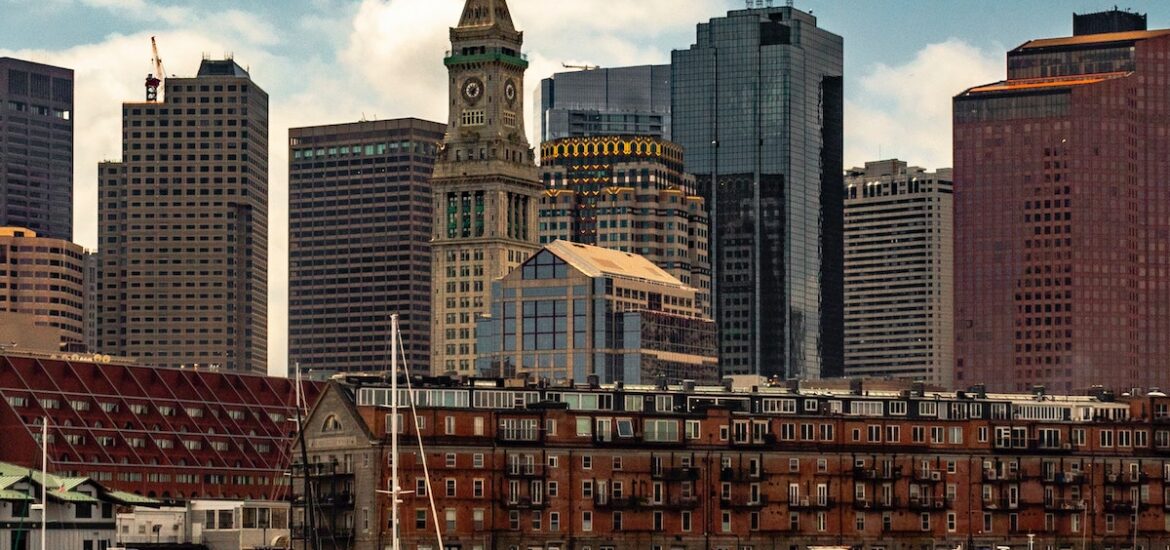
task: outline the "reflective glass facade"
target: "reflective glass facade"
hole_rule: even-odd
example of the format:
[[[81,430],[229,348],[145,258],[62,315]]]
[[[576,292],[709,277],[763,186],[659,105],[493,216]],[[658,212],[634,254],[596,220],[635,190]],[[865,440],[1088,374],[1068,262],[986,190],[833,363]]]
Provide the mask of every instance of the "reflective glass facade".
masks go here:
[[[541,111],[534,119],[540,121],[539,135],[543,141],[568,137],[579,137],[609,135],[648,135],[671,140],[671,90],[669,65],[646,65],[640,66],[599,69],[559,73],[542,80],[537,105]]]
[[[558,240],[527,260],[521,267],[493,284],[491,315],[480,319],[477,326],[478,368],[479,375],[513,377],[524,373],[543,380],[572,380],[582,384],[595,374],[601,382],[649,383],[661,376],[674,383],[686,379],[715,382],[718,374],[714,353],[715,325],[707,318],[699,315],[696,290],[676,281],[660,269],[652,268],[653,280],[639,276],[638,271],[654,265],[635,255]]]
[[[751,373],[799,378],[840,375],[843,368],[842,38],[817,27],[815,17],[790,7],[737,10],[698,26],[697,42],[689,49],[672,52],[672,110],[674,139],[685,148],[685,169],[693,175],[711,213],[711,244],[714,272],[715,314],[719,332],[720,364],[724,374]]]

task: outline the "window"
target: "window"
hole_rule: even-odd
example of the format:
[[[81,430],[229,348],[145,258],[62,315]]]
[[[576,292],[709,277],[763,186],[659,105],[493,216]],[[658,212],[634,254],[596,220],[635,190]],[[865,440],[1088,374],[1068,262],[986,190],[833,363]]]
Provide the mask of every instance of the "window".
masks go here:
[[[701,421],[697,420],[686,420],[686,439],[699,439],[701,435]]]
[[[592,455],[582,455],[582,469],[588,470],[592,469]]]
[[[462,112],[461,119],[461,125],[466,126],[471,126],[484,125],[486,122],[486,118],[485,111],[481,110],[466,110]]]
[[[446,495],[448,497],[456,497],[456,479],[445,479]]]
[[[654,419],[644,421],[644,440],[651,442],[679,442],[678,425],[678,420]]]
[[[427,495],[427,484],[425,478],[416,478],[416,496],[423,497]]]
[[[731,532],[731,513],[728,511],[722,511],[721,516],[721,531],[725,533]]]
[[[457,515],[455,509],[445,509],[445,527],[448,532],[454,532],[456,529],[456,522]]]
[[[591,511],[582,511],[582,523],[581,527],[583,532],[591,532],[593,528],[593,519]]]
[[[424,530],[427,528],[426,513],[426,509],[422,508],[416,508],[415,525],[416,530]],[[390,526],[392,528],[394,527]]]

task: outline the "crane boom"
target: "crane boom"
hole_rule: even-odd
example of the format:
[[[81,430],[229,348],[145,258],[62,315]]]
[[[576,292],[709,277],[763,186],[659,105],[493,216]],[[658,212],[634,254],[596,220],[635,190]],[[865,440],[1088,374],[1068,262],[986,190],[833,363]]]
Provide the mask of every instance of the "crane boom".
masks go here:
[[[597,65],[575,65],[567,63],[562,62],[562,67],[569,69],[579,69],[588,71],[589,70],[596,70],[601,68]]]
[[[153,73],[148,73],[145,84],[146,88],[146,101],[151,102],[157,102],[159,88],[165,76],[162,60],[158,50],[156,38],[152,36],[151,39]]]

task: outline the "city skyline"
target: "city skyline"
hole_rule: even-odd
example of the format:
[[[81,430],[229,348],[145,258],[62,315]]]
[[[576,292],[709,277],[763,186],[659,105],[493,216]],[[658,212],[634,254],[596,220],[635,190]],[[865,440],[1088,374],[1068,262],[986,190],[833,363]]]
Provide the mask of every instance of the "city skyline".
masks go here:
[[[217,57],[229,51],[273,97],[270,143],[272,221],[269,372],[283,374],[286,359],[287,151],[280,144],[290,127],[409,115],[440,121],[443,105],[441,60],[447,31],[463,2],[428,3],[425,11],[404,1],[347,3],[320,0],[288,10],[257,7],[244,11],[227,2],[204,2],[193,8],[174,3],[103,0],[28,2],[6,0],[11,16],[5,18],[0,54],[74,69],[76,82],[75,201],[74,240],[88,248],[96,248],[96,162],[120,157],[118,142],[108,138],[120,124],[120,103],[139,99],[149,63],[149,36],[157,34],[168,73],[191,77],[204,53]],[[1002,74],[1002,52],[1030,38],[1071,35],[1070,12],[1098,11],[1112,6],[1079,0],[1072,3],[1046,1],[1001,6],[995,14],[975,5],[917,10],[912,2],[884,2],[850,6],[845,2],[798,2],[796,7],[812,11],[821,26],[845,38],[845,166],[893,156],[912,159],[930,169],[950,165],[950,97],[967,87],[995,80]],[[743,2],[644,2],[602,20],[589,17],[591,2],[556,7],[516,0],[513,7],[532,61],[524,97],[528,99],[539,80],[561,70],[560,62],[614,66],[666,62],[672,49],[688,48],[697,23],[744,6]],[[1170,7],[1150,2],[1134,2],[1125,7],[1149,14],[1150,28],[1170,27]],[[898,43],[887,42],[893,24],[915,29],[915,33],[898,33]],[[578,48],[583,42],[591,45],[587,56]],[[882,135],[901,135],[901,145]],[[64,32],[43,33],[46,24]]]

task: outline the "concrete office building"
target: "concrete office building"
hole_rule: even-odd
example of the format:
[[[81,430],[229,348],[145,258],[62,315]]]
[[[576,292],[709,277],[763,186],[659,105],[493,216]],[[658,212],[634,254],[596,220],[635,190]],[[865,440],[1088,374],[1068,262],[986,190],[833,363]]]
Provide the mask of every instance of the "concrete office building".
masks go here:
[[[953,214],[951,169],[943,169],[933,172],[893,159],[865,163],[864,167],[853,168],[846,173],[845,224],[845,371],[847,376],[908,378],[947,388],[952,386],[953,356]]]
[[[390,362],[390,314],[398,313],[409,369],[429,372],[432,213],[430,180],[437,151],[443,139],[446,126],[417,119],[398,119],[290,129],[289,153],[289,358],[304,369],[341,371],[386,370]]]
[[[672,135],[685,151],[685,170],[693,174],[710,213],[714,308],[720,341],[719,360],[724,373],[806,378],[831,377],[843,374],[843,295],[842,38],[819,27],[813,15],[790,7],[767,7],[731,11],[698,26],[697,40],[689,49],[672,52]]]
[[[669,65],[644,65],[628,67],[602,68],[558,73],[542,80],[534,105],[540,109],[534,119],[540,122],[538,133],[542,142],[561,138],[612,135],[646,135],[671,140],[671,69]]]
[[[28,228],[45,237],[72,240],[73,156],[73,70],[6,57],[0,57],[0,226],[15,226]]]
[[[444,61],[449,73],[450,111],[446,138],[434,170],[432,207],[435,217],[432,245],[432,271],[439,283],[432,291],[432,373],[474,374],[476,351],[476,318],[489,310],[491,282],[507,274],[539,248],[536,221],[541,186],[533,153],[524,134],[523,76],[529,62],[521,51],[522,33],[515,28],[505,0],[467,0],[459,24],[450,31],[452,47]]]
[[[1170,248],[1170,197],[1165,187],[1170,168],[1170,102],[1165,101],[1165,75],[1170,74],[1170,29],[1146,31],[1123,25],[1120,31],[1031,40],[1007,53],[1007,80],[969,88],[954,98],[956,386],[985,382],[990,389],[1019,391],[1039,384],[1056,391],[1074,391],[1098,384],[1124,391],[1170,385]],[[1114,31],[1107,11],[1086,27]]]
[[[235,61],[203,59],[195,78],[166,78],[164,102],[132,102],[123,105],[122,161],[99,165],[99,217],[100,287],[98,291],[98,344],[103,353],[134,357],[142,363],[159,366],[217,365],[231,371],[267,373],[268,96]]]
[[[514,271],[493,284],[491,315],[480,320],[477,332],[479,345],[478,371],[481,376],[512,377],[523,374],[547,381],[570,380],[584,384],[593,377],[604,382],[651,383],[661,379],[674,382],[690,379],[711,383],[718,380],[713,323],[701,314],[695,290],[644,258],[627,252],[558,240],[548,245]]]
[[[14,227],[0,227],[0,320],[0,344],[14,344],[17,349],[31,349],[44,352],[83,351],[85,347],[86,292],[85,287],[85,249],[68,240],[44,237],[29,229]]]
[[[544,142],[541,146],[541,171],[546,191],[541,198],[538,227],[542,245],[559,239],[640,254],[698,292],[699,309],[710,318],[710,260],[708,254],[708,219],[703,199],[696,194],[693,177],[682,172],[683,151],[677,144],[657,138],[644,136],[598,136],[585,138],[564,138]]]

